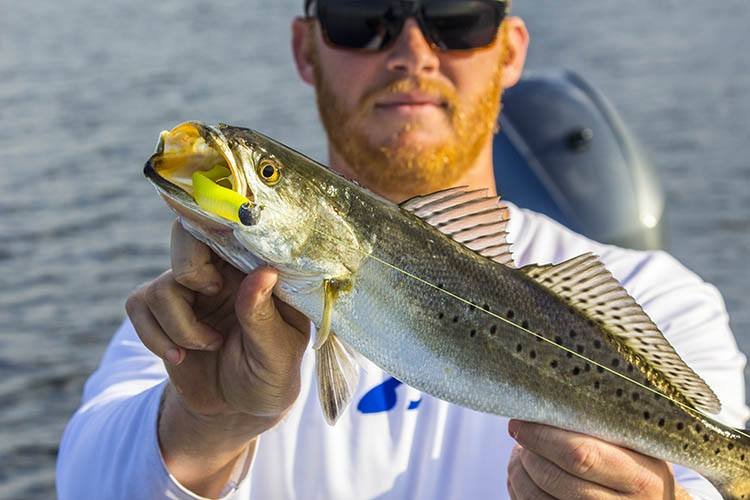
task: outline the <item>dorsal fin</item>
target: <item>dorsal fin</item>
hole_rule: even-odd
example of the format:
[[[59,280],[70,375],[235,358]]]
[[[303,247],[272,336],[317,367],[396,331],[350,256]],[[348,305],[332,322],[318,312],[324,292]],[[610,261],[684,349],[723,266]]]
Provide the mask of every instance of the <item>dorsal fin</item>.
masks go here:
[[[410,212],[458,242],[477,253],[496,262],[512,267],[513,263],[507,236],[507,226],[509,219],[509,211],[505,205],[500,202],[500,197],[487,195],[487,189],[469,190],[467,186],[460,186],[412,198],[401,204],[402,208]]]
[[[627,360],[640,368],[651,382],[671,396],[680,396],[693,407],[713,413],[718,413],[721,407],[719,399],[700,376],[695,373],[681,358],[641,307],[593,254],[587,253],[556,265],[530,265],[520,268],[525,274],[595,322],[606,331],[608,339]]]

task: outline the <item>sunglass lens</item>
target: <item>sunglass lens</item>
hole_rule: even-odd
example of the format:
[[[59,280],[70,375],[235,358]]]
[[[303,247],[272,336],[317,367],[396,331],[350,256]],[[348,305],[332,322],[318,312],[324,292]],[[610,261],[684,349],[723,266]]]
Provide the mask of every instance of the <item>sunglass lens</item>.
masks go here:
[[[390,2],[373,0],[346,0],[342,1],[320,2],[319,7],[318,17],[326,35],[331,43],[342,47],[362,49],[377,50],[387,44],[393,36],[397,35],[400,26],[393,26],[393,17],[390,13]]]
[[[426,26],[424,26],[433,42],[441,48],[447,50],[471,49],[486,46],[494,40],[503,17],[504,4],[496,1],[468,0],[438,0],[425,3],[422,8],[422,17]]]

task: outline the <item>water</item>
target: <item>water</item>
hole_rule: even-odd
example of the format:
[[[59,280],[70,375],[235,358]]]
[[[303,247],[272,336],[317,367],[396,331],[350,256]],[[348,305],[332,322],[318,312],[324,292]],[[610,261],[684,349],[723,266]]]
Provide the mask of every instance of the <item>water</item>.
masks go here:
[[[141,174],[141,167],[159,131],[187,119],[219,121],[255,127],[317,158],[326,159],[311,90],[299,81],[292,66],[288,40],[290,18],[301,10],[301,0],[179,0],[111,2],[84,0],[19,2],[0,0],[0,266],[0,498],[48,498],[53,496],[54,463],[61,430],[77,405],[84,379],[94,369],[107,342],[123,315],[123,299],[137,284],[158,275],[167,265],[170,215]],[[667,188],[672,253],[723,292],[740,345],[750,353],[750,271],[745,258],[750,251],[750,126],[750,63],[747,27],[750,23],[750,4],[742,0],[724,0],[710,5],[695,1],[629,2],[516,0],[516,11],[526,19],[533,36],[529,67],[566,66],[582,73],[609,97],[650,152]]]

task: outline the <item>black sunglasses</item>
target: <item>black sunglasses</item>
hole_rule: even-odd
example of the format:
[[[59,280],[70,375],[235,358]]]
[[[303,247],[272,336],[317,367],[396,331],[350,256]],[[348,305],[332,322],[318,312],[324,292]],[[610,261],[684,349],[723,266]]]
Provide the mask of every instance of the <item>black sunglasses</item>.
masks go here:
[[[306,0],[305,13],[308,18],[316,17],[321,25],[324,37],[329,44],[337,47],[375,52],[386,49],[400,34],[407,18],[414,17],[426,39],[433,45],[442,50],[468,50],[488,46],[494,41],[501,23],[508,12],[508,2],[504,0]],[[314,14],[309,13],[314,3]]]

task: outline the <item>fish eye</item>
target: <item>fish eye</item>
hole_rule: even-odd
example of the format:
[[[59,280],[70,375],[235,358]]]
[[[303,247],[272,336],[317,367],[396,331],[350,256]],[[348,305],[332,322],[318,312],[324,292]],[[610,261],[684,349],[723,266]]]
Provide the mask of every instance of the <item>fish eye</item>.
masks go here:
[[[280,180],[281,174],[280,169],[277,163],[269,159],[265,159],[258,163],[257,171],[259,176],[267,185],[271,186],[276,184]]]

